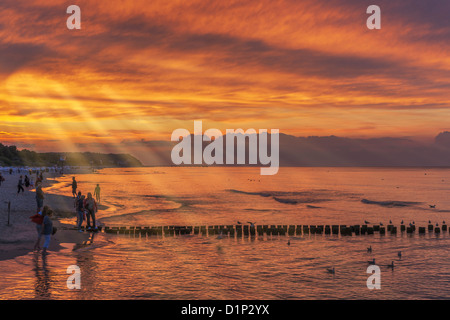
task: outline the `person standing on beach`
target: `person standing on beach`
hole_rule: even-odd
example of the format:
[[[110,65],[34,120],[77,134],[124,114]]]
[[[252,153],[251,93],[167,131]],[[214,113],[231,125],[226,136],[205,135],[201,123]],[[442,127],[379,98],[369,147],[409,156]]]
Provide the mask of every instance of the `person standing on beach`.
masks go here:
[[[100,188],[98,183],[94,191],[94,196],[95,196],[98,203],[100,203]]]
[[[24,184],[25,182],[25,187],[28,189],[30,186],[30,181],[27,175],[25,175]]]
[[[42,181],[42,180],[39,175],[39,171],[37,169],[36,174],[36,185]]]
[[[77,182],[74,176],[72,179],[72,194],[75,199],[77,195]]]
[[[75,198],[74,206],[76,210],[77,216],[77,225],[79,233],[84,231],[81,228],[84,218],[84,213],[85,211],[84,206],[84,202],[85,196],[81,194],[81,191],[79,191],[76,200]]]
[[[80,198],[78,201],[77,207],[78,225],[78,230],[79,232],[83,232],[83,230],[81,228],[82,224],[84,220],[85,212],[84,206],[85,196],[83,195],[82,194]],[[95,225],[95,222],[94,223]]]
[[[0,186],[3,184],[1,183],[5,181],[5,179],[0,172]]]
[[[17,194],[21,193],[20,192],[21,190],[23,194],[24,192],[22,177],[21,175],[18,182],[18,189]]]
[[[41,184],[40,182],[36,182],[36,196],[37,208],[37,212],[40,212],[42,207],[43,207],[44,195]]]
[[[42,229],[43,219],[44,217],[47,213],[49,209],[49,207],[48,206],[44,206],[41,212],[39,212],[33,216],[32,216],[29,218],[33,221],[32,222],[36,223],[36,228],[38,236],[39,238],[43,230]],[[37,241],[34,247],[34,250],[40,250],[40,243],[38,242]]]
[[[41,238],[43,235],[45,239],[42,253],[43,255],[47,254],[47,250],[49,246],[51,237],[53,230],[53,223],[51,219],[52,214],[54,213],[50,209],[46,212],[42,212],[43,217],[43,221],[41,229],[41,232],[38,237],[35,247],[39,247]]]
[[[97,211],[97,205],[90,192],[87,195],[87,197],[84,202],[84,207],[87,211],[87,230],[91,230],[90,219],[91,217],[93,221],[93,226],[94,230],[97,230],[96,222],[95,218],[95,214]]]

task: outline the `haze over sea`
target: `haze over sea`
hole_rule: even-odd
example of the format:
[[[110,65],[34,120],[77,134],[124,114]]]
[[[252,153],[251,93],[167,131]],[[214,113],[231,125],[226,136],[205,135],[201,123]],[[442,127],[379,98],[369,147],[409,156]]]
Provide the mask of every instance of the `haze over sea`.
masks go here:
[[[137,238],[126,235],[96,234],[91,245],[78,247],[76,251],[70,246],[60,254],[50,255],[45,266],[32,254],[0,262],[6,276],[0,290],[0,296],[9,298],[128,299],[354,299],[450,299],[450,265],[448,250],[450,238],[449,233],[418,235],[399,234],[348,236],[322,235],[244,237],[191,236]],[[213,167],[162,167],[147,168],[103,169],[94,174],[77,175],[79,190],[85,194],[93,191],[97,183],[101,185],[102,203],[109,208],[96,214],[101,223],[108,226],[219,225],[254,222],[258,225],[362,225],[366,219],[372,224],[408,224],[413,221],[418,227],[450,220],[450,201],[449,196],[450,168],[281,168],[275,176],[259,176],[259,168]],[[366,285],[368,260],[376,259],[381,269],[381,290],[369,290]],[[82,289],[73,291],[66,289],[67,267],[74,264],[80,266],[82,273]],[[44,192],[70,196],[72,175],[57,178],[59,182]],[[335,275],[327,273],[327,268],[335,266]],[[394,260],[395,270],[386,268]],[[402,251],[402,260],[398,259],[397,251]],[[366,253],[369,246],[373,248],[373,253]],[[74,224],[74,219],[62,221]]]

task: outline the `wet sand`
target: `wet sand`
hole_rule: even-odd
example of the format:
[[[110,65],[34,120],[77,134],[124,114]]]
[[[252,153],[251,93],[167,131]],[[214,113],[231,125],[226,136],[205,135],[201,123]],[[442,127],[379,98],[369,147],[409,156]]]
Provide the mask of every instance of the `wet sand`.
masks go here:
[[[33,250],[37,235],[36,224],[32,222],[29,217],[35,214],[37,208],[34,189],[25,189],[25,192],[17,195],[17,184],[21,174],[17,173],[10,174],[1,172],[5,180],[0,187],[0,260],[12,259],[18,256],[26,255]],[[57,233],[52,236],[51,242],[49,248],[49,252],[57,252],[62,249],[61,243],[81,243],[89,238],[89,233],[80,233],[76,230],[72,230],[75,226],[76,218],[73,205],[74,203],[73,197],[45,194],[44,205],[47,205],[54,210],[53,220],[54,226],[58,228]],[[55,183],[54,178],[60,175],[56,173],[44,173],[44,178],[43,189],[50,186]],[[62,217],[73,217],[73,225],[62,224],[57,219]],[[11,202],[10,223],[8,226],[8,202]],[[73,174],[85,173],[82,170]],[[21,175],[25,175],[24,170]],[[43,243],[42,239],[41,248]]]

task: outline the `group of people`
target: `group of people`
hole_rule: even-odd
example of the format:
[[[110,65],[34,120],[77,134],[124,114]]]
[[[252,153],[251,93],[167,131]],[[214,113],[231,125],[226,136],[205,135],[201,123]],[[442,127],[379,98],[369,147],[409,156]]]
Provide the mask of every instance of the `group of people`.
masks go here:
[[[28,190],[34,187],[34,182],[33,178],[30,179],[27,174],[23,179],[23,176],[21,175],[18,182],[18,189],[17,194],[21,193],[20,192],[24,193],[25,190],[24,187]],[[38,177],[37,182],[38,183],[42,181],[42,177]]]
[[[74,207],[77,213],[77,223],[78,231],[83,233],[82,224],[86,219],[86,227],[88,231],[97,231],[96,219],[95,214],[97,211],[97,202],[100,202],[100,187],[98,183],[94,191],[95,201],[91,192],[87,192],[87,196],[82,195],[81,191],[77,191],[78,185],[74,176],[72,179],[72,193],[75,199],[74,203]],[[92,227],[91,224],[91,218],[92,220]]]
[[[38,237],[33,250],[40,250],[40,243],[43,236],[45,238],[44,242],[42,254],[45,255],[50,243],[51,235],[56,232],[56,228],[53,227],[53,223],[51,219],[53,212],[49,207],[43,205],[44,201],[44,193],[42,189],[42,183],[43,177],[42,173],[37,172],[36,175],[37,175],[35,195],[37,207],[37,213],[33,216],[30,217],[32,222],[36,223],[36,227],[38,235]],[[26,188],[34,186],[31,178],[31,182],[26,175],[24,182]],[[19,183],[18,194],[21,190],[20,186],[22,186],[22,192],[23,188],[22,176],[20,176]]]
[[[29,218],[36,224],[38,237],[33,250],[40,250],[40,244],[43,236],[45,240],[43,246],[42,254],[47,254],[47,250],[49,246],[51,237],[56,231],[56,230],[51,219],[53,212],[48,206],[44,206],[44,194],[41,181],[43,179],[42,175],[37,179],[36,186],[36,193],[37,213]],[[74,204],[77,214],[77,225],[79,232],[83,232],[82,227],[83,221],[87,221],[86,227],[88,231],[97,231],[96,219],[95,215],[97,211],[97,204],[100,200],[100,187],[98,183],[94,191],[95,201],[91,192],[88,192],[86,198],[79,190],[77,194],[78,185],[74,176],[72,182],[72,191],[75,199]],[[27,175],[24,182],[21,175],[18,185],[23,189],[23,185],[27,186]]]
[[[24,177],[20,175],[17,187],[18,188],[17,193],[18,195],[21,191],[23,193],[25,192],[24,185],[26,189],[29,189],[34,188],[35,183],[34,182],[33,177],[29,178],[27,174]],[[42,171],[36,171],[36,186],[40,184],[43,180],[44,179]],[[31,175],[31,169],[30,171],[30,177]]]

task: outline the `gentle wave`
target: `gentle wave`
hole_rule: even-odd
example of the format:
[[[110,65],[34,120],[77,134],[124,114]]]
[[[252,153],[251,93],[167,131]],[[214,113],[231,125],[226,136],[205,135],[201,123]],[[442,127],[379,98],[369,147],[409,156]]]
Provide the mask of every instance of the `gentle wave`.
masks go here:
[[[421,202],[417,202],[399,201],[375,201],[366,199],[362,199],[361,202],[367,204],[373,204],[386,207],[407,207],[419,205],[424,203]]]

